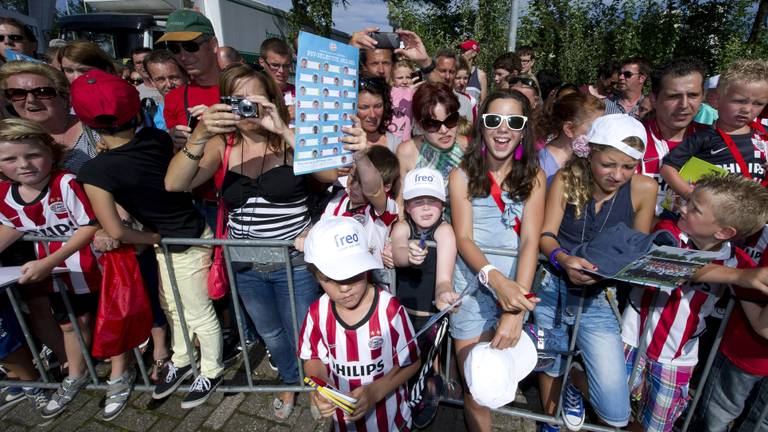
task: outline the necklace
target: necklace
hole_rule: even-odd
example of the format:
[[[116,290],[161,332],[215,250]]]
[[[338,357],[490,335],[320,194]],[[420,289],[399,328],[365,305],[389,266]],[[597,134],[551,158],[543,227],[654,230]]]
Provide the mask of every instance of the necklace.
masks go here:
[[[618,189],[611,199],[611,202],[607,212],[606,216],[601,225],[598,231],[598,233],[602,231],[609,218],[617,196],[618,194]],[[584,220],[582,229],[581,238],[581,243],[585,242],[584,241],[588,212],[588,207],[587,211],[584,216]],[[597,211],[595,211],[595,217],[597,220]]]

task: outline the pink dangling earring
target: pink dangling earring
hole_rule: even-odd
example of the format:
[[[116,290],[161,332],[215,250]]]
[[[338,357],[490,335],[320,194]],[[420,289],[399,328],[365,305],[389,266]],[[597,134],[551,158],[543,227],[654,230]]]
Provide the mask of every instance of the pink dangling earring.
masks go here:
[[[485,159],[487,156],[487,148],[485,143],[483,140],[482,145],[480,150],[481,156]]]
[[[517,147],[514,154],[514,159],[518,161],[521,160],[523,153],[523,146],[521,142]]]

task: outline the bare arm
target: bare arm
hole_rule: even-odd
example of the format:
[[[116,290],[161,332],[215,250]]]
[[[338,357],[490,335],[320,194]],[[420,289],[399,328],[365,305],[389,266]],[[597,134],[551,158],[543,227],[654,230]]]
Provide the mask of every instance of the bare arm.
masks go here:
[[[390,235],[392,247],[392,251],[394,262],[396,267],[410,267],[409,258],[409,248],[408,241],[410,234],[410,229],[407,223],[403,219],[395,224]]]
[[[19,283],[37,282],[44,279],[50,275],[52,269],[62,263],[66,259],[91,243],[95,234],[100,228],[97,223],[94,225],[82,226],[76,229],[74,234],[56,251],[45,257],[25,263],[21,268],[22,275],[19,279]]]
[[[13,243],[22,237],[23,237],[24,233],[16,230],[8,226],[0,225],[0,251],[3,251]]]
[[[673,191],[685,199],[689,199],[693,189],[693,185],[692,185],[681,177],[677,169],[669,165],[662,165],[660,172],[662,177]]]
[[[416,138],[402,142],[397,148],[396,153],[400,167],[400,174],[398,182],[400,182],[396,199],[399,211],[399,215],[401,219],[404,217],[404,201],[402,195],[402,183],[408,172],[414,169],[418,155],[418,147],[416,143],[417,138]]]
[[[522,225],[520,235],[521,239],[518,254],[518,259],[516,275],[516,281],[520,286],[525,287],[526,291],[530,291],[538,262],[539,242],[544,216],[545,207],[546,177],[542,169],[537,172],[537,178],[530,195],[525,203],[522,220]]]
[[[635,205],[634,229],[644,233],[650,233],[655,215],[655,207],[658,194],[658,183],[651,178],[641,175],[634,175],[632,181],[631,189],[632,200]]]
[[[745,301],[740,301],[741,305],[750,324],[755,331],[757,333],[762,337],[768,339],[768,305],[758,305],[754,303]]]
[[[456,241],[454,233],[450,224],[443,222],[436,230],[434,236],[437,246],[436,280],[435,287],[435,297],[436,307],[441,310],[445,307],[454,302],[458,295],[453,289],[453,273],[457,254]]]
[[[304,367],[305,375],[309,377],[317,377],[328,383],[329,379],[326,367],[319,359],[304,360]],[[310,393],[311,402],[319,409],[322,417],[330,417],[335,413],[336,407],[316,391]]]
[[[362,386],[354,389],[350,395],[358,399],[354,413],[349,417],[349,421],[355,421],[365,416],[375,405],[379,401],[383,399],[393,392],[417,372],[421,364],[420,359],[418,359],[413,363],[404,367],[395,366],[387,373],[382,377],[367,385]]]
[[[91,203],[97,218],[109,236],[124,243],[135,244],[157,244],[160,240],[160,234],[138,231],[123,225],[117,211],[113,195],[103,189],[89,184],[85,184],[84,189]]]

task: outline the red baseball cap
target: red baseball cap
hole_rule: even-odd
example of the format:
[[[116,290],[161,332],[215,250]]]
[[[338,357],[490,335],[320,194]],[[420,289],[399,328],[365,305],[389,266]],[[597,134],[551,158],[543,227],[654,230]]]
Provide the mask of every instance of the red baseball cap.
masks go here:
[[[473,40],[470,39],[465,41],[460,44],[460,47],[462,51],[467,51],[472,50],[478,52],[480,51],[479,43],[477,41]]]
[[[107,129],[121,126],[127,123],[140,112],[140,99],[138,91],[134,86],[119,77],[94,68],[71,83],[71,100],[72,106],[78,118],[89,127],[100,129]]]

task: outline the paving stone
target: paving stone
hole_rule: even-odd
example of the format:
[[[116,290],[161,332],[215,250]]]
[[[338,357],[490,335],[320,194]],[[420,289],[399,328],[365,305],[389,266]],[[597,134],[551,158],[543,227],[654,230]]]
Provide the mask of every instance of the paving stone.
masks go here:
[[[213,410],[214,407],[204,404],[187,411],[189,412],[173,431],[176,432],[189,432],[196,431],[205,421]]]
[[[71,432],[78,431],[83,424],[101,415],[102,409],[99,405],[100,399],[94,398],[85,399],[83,395],[79,395],[76,399],[71,402],[65,413],[56,418],[55,423],[45,426],[44,430],[52,430],[58,432]],[[86,400],[80,407],[70,406],[79,400]]]
[[[205,422],[203,426],[218,430],[222,428],[222,427],[234,412],[239,405],[245,398],[244,394],[240,393],[223,398],[221,402],[214,410]]]
[[[125,408],[123,412],[118,417],[111,421],[111,423],[128,430],[138,432],[144,431],[151,427],[157,420],[157,416],[147,411],[143,411],[137,410],[129,406]]]
[[[237,431],[265,431],[270,425],[264,420],[257,420],[251,417],[235,412],[231,416],[225,426],[225,430],[234,432]]]
[[[93,420],[82,425],[79,429],[80,432],[110,432],[121,431],[122,429],[110,424],[110,423]]]
[[[146,404],[140,408],[156,414],[182,419],[189,413],[189,410],[182,409],[180,405],[182,400],[181,395],[173,395],[164,400],[156,400],[149,398],[141,400],[146,400]]]
[[[159,417],[157,422],[154,423],[152,427],[147,432],[165,432],[172,431],[177,425],[181,420],[169,417]]]

